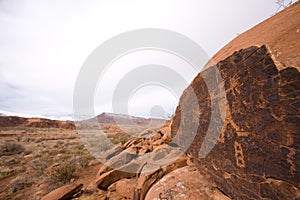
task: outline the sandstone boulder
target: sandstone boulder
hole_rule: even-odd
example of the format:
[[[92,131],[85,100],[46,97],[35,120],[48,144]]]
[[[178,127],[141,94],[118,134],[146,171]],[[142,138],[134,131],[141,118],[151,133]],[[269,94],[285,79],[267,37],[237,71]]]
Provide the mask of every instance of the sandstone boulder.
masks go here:
[[[136,185],[136,180],[132,179],[123,179],[117,182],[116,183],[116,191],[117,195],[118,195],[124,198],[130,199],[134,199],[134,192]]]
[[[299,106],[300,94],[300,74],[296,67],[278,67],[279,64],[266,46],[258,47],[254,46],[236,52],[226,59],[200,73],[182,95],[173,120],[171,134],[178,139],[178,143],[183,144],[190,131],[191,127],[198,127],[193,143],[188,147],[188,152],[201,171],[205,172],[209,180],[215,183],[229,197],[237,199],[260,199],[264,198],[277,199],[294,199],[299,197],[300,172],[299,168],[300,144],[300,116]],[[194,91],[198,97],[195,101],[191,100]],[[226,98],[222,98],[222,86],[226,94]],[[218,79],[217,73],[221,74],[221,79]],[[186,113],[191,110],[195,112]]]
[[[185,200],[183,199],[198,200],[229,200],[229,198],[220,192],[216,186],[207,181],[203,175],[202,176],[198,170],[195,167],[187,166],[186,167],[180,168],[173,171],[165,176],[151,187],[146,196],[144,200],[163,199],[180,199]]]
[[[136,173],[138,170],[143,164],[135,161],[133,161],[119,168],[105,173],[100,176],[95,182],[95,183],[99,189],[106,190],[112,184],[119,180],[126,178],[132,178],[136,176]]]
[[[57,189],[51,192],[42,198],[42,200],[66,200],[74,198],[80,196],[82,192],[83,184],[70,184],[65,186],[64,186]]]
[[[139,178],[138,176],[135,192],[135,197],[140,199],[144,199],[147,193],[151,186],[162,178],[162,177],[176,169],[181,168],[187,165],[187,161],[185,157],[181,157],[173,162],[171,162],[167,165],[162,166],[158,164],[155,164],[155,162],[149,162],[144,165],[140,171]]]

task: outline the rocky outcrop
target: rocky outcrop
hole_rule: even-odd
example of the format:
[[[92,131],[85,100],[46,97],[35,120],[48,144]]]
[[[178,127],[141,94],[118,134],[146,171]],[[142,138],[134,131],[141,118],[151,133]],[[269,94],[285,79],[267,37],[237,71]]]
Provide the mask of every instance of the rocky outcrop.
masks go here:
[[[164,126],[157,130],[158,128],[148,129],[140,134],[148,137],[133,137],[121,146],[121,144],[108,151],[105,156],[108,161],[100,168],[98,173],[94,180],[85,188],[85,193],[91,194],[98,190],[107,192],[106,197],[110,199],[120,199],[124,198],[131,199],[144,199],[149,189],[164,176],[177,169],[186,166],[188,162],[188,159],[179,147],[173,147],[168,145],[171,139],[170,134],[170,123],[168,120]]]
[[[192,143],[189,145],[188,152],[191,156],[193,162],[197,164],[198,169],[206,174],[206,178],[217,185],[222,192],[234,199],[296,199],[300,197],[300,167],[300,131],[300,74],[296,67],[283,67],[275,60],[273,55],[265,45],[260,47],[253,46],[236,52],[226,59],[200,73],[184,92],[180,99],[180,103],[176,110],[171,129],[172,137],[176,139],[179,145],[185,145],[186,136],[191,136],[190,130],[197,126]],[[192,97],[196,94],[196,98]]]

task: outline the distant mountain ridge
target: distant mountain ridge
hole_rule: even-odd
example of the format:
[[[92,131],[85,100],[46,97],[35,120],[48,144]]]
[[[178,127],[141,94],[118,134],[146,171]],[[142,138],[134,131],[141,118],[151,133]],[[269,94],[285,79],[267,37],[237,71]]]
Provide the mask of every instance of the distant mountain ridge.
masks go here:
[[[71,121],[75,120],[73,119],[73,115],[71,114],[66,115],[62,116],[46,115],[30,114],[19,113],[13,112],[2,110],[0,110],[0,116],[13,116],[27,118],[41,118],[53,120],[61,120]]]
[[[101,123],[116,124],[114,123],[121,124],[134,124],[132,123],[139,125],[147,125],[151,122],[153,124],[160,124],[164,122],[166,120],[153,118],[148,118],[136,117],[128,115],[121,114],[107,113],[105,112],[97,116],[98,122]]]
[[[75,129],[75,126],[73,122],[69,121],[58,120],[54,120],[42,118],[27,118],[15,116],[0,116],[0,127],[18,127],[37,128],[56,128],[71,129]]]
[[[55,120],[43,118],[36,117],[30,118],[32,117],[9,116],[0,112],[0,127],[15,127],[20,126],[36,128],[58,128],[71,129],[75,129],[74,121],[66,120]],[[145,126],[150,124],[155,125],[162,124],[165,120],[160,119],[146,118],[136,117],[122,114],[106,113],[105,112],[97,116],[98,123],[103,124],[113,124],[132,125],[136,125]],[[90,120],[85,120],[78,123],[88,124]]]

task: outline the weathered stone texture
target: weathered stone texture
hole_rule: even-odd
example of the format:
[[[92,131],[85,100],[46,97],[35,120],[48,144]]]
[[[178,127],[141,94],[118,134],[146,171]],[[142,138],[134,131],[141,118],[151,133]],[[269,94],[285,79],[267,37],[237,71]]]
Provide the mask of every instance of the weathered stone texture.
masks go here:
[[[294,199],[299,198],[300,176],[299,169],[300,155],[300,74],[296,67],[286,67],[281,70],[277,67],[278,63],[274,59],[266,46],[242,49],[226,59],[200,73],[183,93],[171,126],[171,135],[176,138],[180,145],[184,145],[185,138],[190,136],[190,129],[198,126],[194,140],[188,150],[199,169],[207,174],[209,180],[213,182],[228,196],[235,199],[260,199],[264,198],[277,199]],[[209,131],[222,133],[216,138],[208,136],[205,143],[205,138]],[[221,83],[225,87],[226,99],[219,97],[222,90]],[[200,153],[209,151],[212,145],[212,149],[203,159]],[[213,123],[213,129],[209,128],[209,123]],[[222,81],[216,74],[221,73]],[[197,99],[193,98],[193,91],[196,95]],[[213,143],[217,140],[216,145]]]

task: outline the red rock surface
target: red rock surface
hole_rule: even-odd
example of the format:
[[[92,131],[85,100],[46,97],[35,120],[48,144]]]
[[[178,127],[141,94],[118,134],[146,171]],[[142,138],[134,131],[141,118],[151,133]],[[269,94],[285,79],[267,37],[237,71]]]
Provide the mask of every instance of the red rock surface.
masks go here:
[[[188,150],[191,159],[210,182],[215,184],[224,194],[234,199],[300,199],[300,191],[300,87],[300,5],[299,1],[276,15],[237,37],[218,52],[213,58],[216,65],[208,64],[203,72],[198,75],[184,92],[180,99],[171,127],[171,135],[181,145],[186,145],[185,141],[191,137],[195,137]],[[190,132],[197,126],[195,133]],[[222,97],[225,92],[226,98]],[[217,76],[218,72],[222,76]],[[196,99],[192,97],[196,94]]]
[[[70,185],[66,185],[55,190],[43,197],[42,200],[55,200],[57,199],[62,200],[66,200],[75,198],[81,195],[83,186],[83,184],[68,184]]]
[[[300,120],[299,114],[300,90],[300,73],[295,67],[288,67],[279,71],[273,56],[265,45],[261,47],[252,47],[238,51],[223,61],[219,62],[217,66],[208,68],[205,72],[199,74],[185,91],[182,96],[171,127],[171,133],[173,137],[177,137],[179,144],[185,144],[186,136],[190,137],[190,129],[199,125],[195,138],[188,150],[200,171],[205,172],[209,180],[217,185],[228,196],[235,199],[259,199],[263,198],[278,199],[295,199],[299,197],[300,174],[299,169],[300,144],[299,140]],[[202,77],[213,77],[218,69],[223,79],[227,102],[220,98],[220,81],[218,87],[208,89],[206,80],[213,81],[213,79],[206,79]],[[209,136],[209,130],[216,132],[221,131],[220,135]],[[192,101],[193,92],[197,94],[197,99]],[[223,103],[226,103],[226,111],[221,109]],[[213,124],[213,130],[209,129],[209,124]],[[216,113],[211,120],[212,113]],[[221,115],[225,115],[224,122]],[[196,109],[199,104],[199,110]]]
[[[181,168],[177,169],[170,173],[165,176],[160,180],[150,189],[145,198],[145,200],[164,199],[179,199],[183,200],[187,199],[192,200],[215,200],[213,199],[222,200],[229,200],[229,198],[220,192],[216,186],[207,181],[205,177],[194,167],[190,166],[188,166]]]

